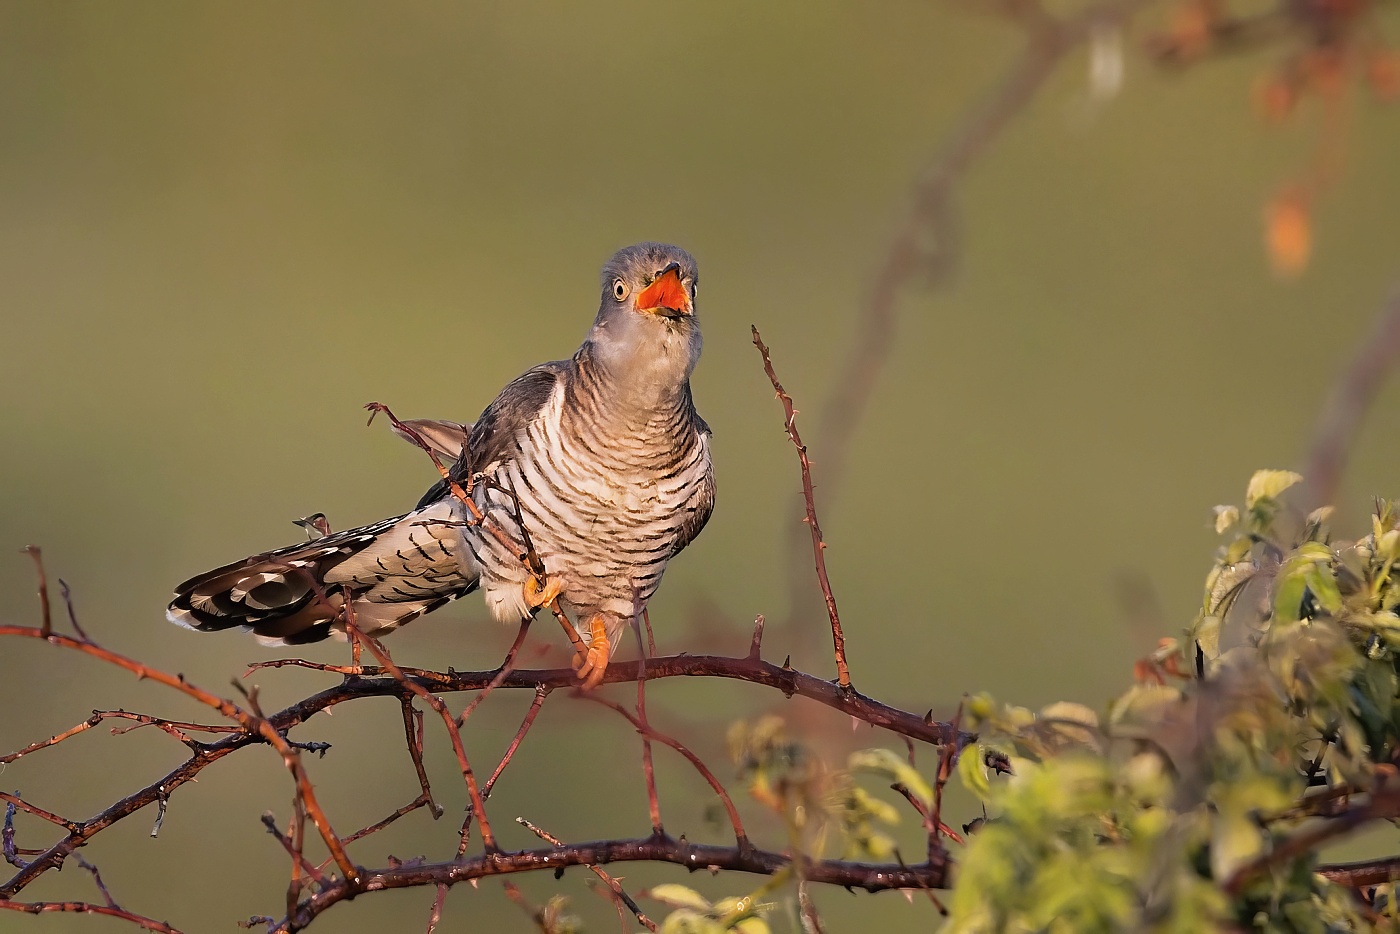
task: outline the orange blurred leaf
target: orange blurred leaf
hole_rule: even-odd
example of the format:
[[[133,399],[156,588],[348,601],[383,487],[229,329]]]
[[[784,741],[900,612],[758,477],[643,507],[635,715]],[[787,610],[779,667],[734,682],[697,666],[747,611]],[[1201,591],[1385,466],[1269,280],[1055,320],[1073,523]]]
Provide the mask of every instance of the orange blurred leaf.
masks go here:
[[[1274,271],[1281,276],[1296,276],[1304,270],[1309,262],[1312,245],[1312,234],[1309,208],[1302,192],[1294,190],[1283,193],[1271,202],[1266,212],[1266,244]]]

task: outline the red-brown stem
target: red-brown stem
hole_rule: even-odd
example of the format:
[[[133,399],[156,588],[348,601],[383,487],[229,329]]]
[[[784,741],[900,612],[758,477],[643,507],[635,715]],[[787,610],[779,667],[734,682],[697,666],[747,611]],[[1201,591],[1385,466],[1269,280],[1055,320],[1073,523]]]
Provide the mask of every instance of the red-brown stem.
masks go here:
[[[1353,888],[1360,888],[1377,885],[1381,885],[1400,880],[1400,857],[1391,856],[1383,858],[1358,862],[1324,865],[1317,868],[1315,872],[1338,884]]]
[[[698,756],[677,740],[640,721],[621,706],[615,703],[591,694],[583,694],[583,698],[603,705],[613,710],[625,718],[640,732],[673,748],[688,760],[708,783],[720,798],[725,808],[734,831],[737,845],[740,850],[749,849],[751,845],[738,812],[726,790],[714,775]]]
[[[514,883],[508,880],[503,883],[504,891],[508,898],[518,906],[531,920],[535,927],[543,934],[555,934],[545,922],[542,911],[533,906]]]
[[[665,833],[659,809],[659,799],[657,793],[651,744],[649,737],[643,731],[642,735],[642,761],[649,813],[653,834],[660,836]],[[639,719],[642,724],[647,725],[647,718],[645,698],[646,664],[648,653],[642,642],[641,633],[637,615],[634,613],[633,628],[639,651],[638,674],[636,683],[637,693],[636,707]]]
[[[592,841],[545,849],[493,854],[435,864],[396,865],[367,875],[368,888],[373,891],[437,884],[453,884],[474,879],[524,872],[559,870],[572,865],[600,865],[628,861],[677,864],[691,870],[732,871],[769,875],[789,869],[793,863],[788,855],[751,847],[716,846],[666,838],[649,837],[640,839]],[[914,866],[858,863],[835,860],[804,860],[803,873],[809,882],[873,891],[947,887],[950,874],[950,862],[940,853],[934,862]],[[361,893],[342,882],[334,881],[299,905],[296,917],[284,920],[274,931],[281,932],[303,929],[331,906]]]
[[[358,631],[353,620],[352,604],[348,600],[345,605],[347,612],[344,621],[348,631],[356,631],[359,639],[368,647],[381,666],[389,670],[393,677],[416,695],[424,699],[441,717],[446,727],[469,793],[470,798],[481,825],[483,844],[489,852],[494,852],[497,848],[483,804],[478,785],[466,754],[456,722],[440,697],[408,678],[394,663],[377,640]]]
[[[533,617],[528,617],[521,622],[517,633],[502,662],[498,676],[473,698],[458,719],[459,726],[463,724],[471,714],[500,683],[506,679],[513,670],[516,657],[525,640]]]
[[[658,926],[644,914],[636,903],[625,891],[616,879],[596,864],[586,864],[589,869],[605,883],[616,901],[626,905],[640,923],[650,931],[657,932]],[[557,847],[566,846],[561,840],[524,818],[516,817],[517,822],[524,826],[536,835]]]
[[[656,645],[652,628],[649,617],[649,608],[643,607],[641,611],[642,620],[646,630],[647,636],[647,656],[651,657],[656,655]]]
[[[85,641],[91,641],[78,620],[70,588],[64,580],[59,578],[61,596],[64,602],[70,623],[79,637]]]
[[[52,631],[51,609],[45,568],[40,547],[33,545],[28,545],[22,550],[32,558],[36,569],[37,577],[37,591],[41,606],[41,631],[44,638],[49,637]]]
[[[343,874],[354,885],[359,874],[345,852],[320,806],[298,753],[268,721],[188,682],[182,675],[173,675],[140,663],[88,641],[43,631],[32,627],[0,626],[0,636],[13,635],[43,638],[53,645],[79,651],[129,671],[141,679],[150,679],[174,689],[208,706],[241,725],[246,732],[257,734],[278,752],[293,775],[310,816]],[[77,825],[67,824],[71,834],[79,831]]]
[[[425,934],[433,934],[440,922],[448,887],[444,884],[438,884],[436,888],[436,893]]]
[[[112,917],[136,924],[146,930],[163,934],[183,934],[180,930],[166,923],[132,913],[123,909],[76,901],[52,902],[21,902],[0,900],[0,909],[4,909],[32,914],[63,912],[92,914]]]
[[[311,864],[299,847],[294,839],[282,833],[276,824],[275,818],[270,811],[261,816],[265,828],[279,843],[293,860],[299,863],[308,876],[323,886],[327,881],[320,867]],[[345,838],[346,843],[350,842],[350,838]],[[331,862],[328,857],[327,865]]]
[[[927,828],[930,834],[929,843],[931,850],[939,847],[939,834],[946,828],[941,819],[941,812],[944,789],[952,773],[952,769],[960,750],[954,743],[940,747],[934,790],[935,797]],[[955,731],[959,730],[962,718],[964,701],[960,701],[952,722]]]
[[[104,883],[97,867],[84,859],[78,854],[74,854],[74,858],[78,865],[92,875],[95,885],[102,896],[106,905],[112,908],[120,908]]]
[[[262,815],[262,822],[268,831],[295,861],[299,863],[308,876],[321,885],[327,885],[328,881],[322,870],[332,862],[329,857],[323,866],[317,867],[306,858],[303,851],[292,838],[284,834],[278,829],[273,814],[269,812]],[[346,843],[350,843],[350,838],[345,838]],[[304,815],[301,821],[304,827]],[[293,822],[297,821],[294,814]]]
[[[516,733],[501,759],[484,785],[482,791],[483,800],[488,798],[495,784],[517,751],[525,736],[532,726],[547,696],[551,693],[552,689],[543,685],[537,685],[535,696]],[[469,807],[459,835],[458,859],[462,858],[468,844],[470,828],[473,812]]]
[[[757,659],[761,658],[761,647],[765,623],[765,618],[763,614],[758,614],[755,619],[749,654],[748,658]]]
[[[1316,851],[1327,842],[1346,836],[1366,823],[1381,819],[1394,819],[1400,816],[1400,787],[1378,787],[1371,792],[1368,801],[1353,804],[1335,817],[1324,818],[1308,824],[1292,835],[1278,839],[1270,851],[1239,868],[1224,883],[1223,888],[1228,897],[1238,896],[1248,884],[1274,866],[1282,865],[1307,853]]]
[[[433,799],[429,782],[423,762],[424,737],[423,732],[423,718],[421,712],[414,709],[412,697],[403,697],[401,701],[402,712],[406,743],[420,786],[422,798],[426,803],[435,820],[441,817],[443,810]]]
[[[347,846],[386,827],[403,816],[421,807],[427,806],[427,799],[421,794],[411,802],[397,809],[386,817],[343,838],[343,843]],[[317,869],[323,870],[330,865],[331,861],[328,857]]]
[[[751,326],[752,340],[761,355],[765,371],[784,410],[786,432],[798,452],[806,512],[805,520],[811,535],[816,572],[825,602],[831,628],[839,687],[849,690],[851,683],[846,657],[844,637],[834,596],[830,586],[824,555],[826,547],[819,524],[816,510],[810,460],[795,423],[796,413],[792,399],[782,386],[773,368],[768,347],[764,343],[756,326]]]
[[[17,796],[0,791],[0,801],[6,801],[23,811],[48,822],[64,828],[72,832],[79,826],[76,822],[65,819],[58,815],[37,807],[26,802]]]
[[[293,800],[293,813],[291,818],[288,848],[291,859],[290,876],[286,896],[287,910],[289,914],[295,911],[302,889],[302,869],[306,861],[304,855],[304,836],[306,816],[304,804],[299,794]]]
[[[538,684],[534,698],[512,740],[484,787],[483,796],[488,795],[516,752],[535,721],[543,703],[554,689]]]

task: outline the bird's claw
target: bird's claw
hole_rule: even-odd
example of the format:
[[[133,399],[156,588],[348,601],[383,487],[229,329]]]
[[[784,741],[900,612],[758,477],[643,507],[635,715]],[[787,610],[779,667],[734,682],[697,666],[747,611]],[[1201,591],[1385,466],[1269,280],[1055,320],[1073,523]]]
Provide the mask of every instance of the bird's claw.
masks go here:
[[[532,575],[523,583],[523,595],[526,605],[533,610],[551,603],[557,598],[562,589],[562,581],[558,578],[546,575],[542,587],[539,578]]]
[[[610,658],[610,645],[604,622],[604,617],[600,614],[594,614],[589,621],[590,640],[586,652],[577,652],[574,659],[573,667],[581,682],[580,687],[585,691],[594,689],[602,683]]]

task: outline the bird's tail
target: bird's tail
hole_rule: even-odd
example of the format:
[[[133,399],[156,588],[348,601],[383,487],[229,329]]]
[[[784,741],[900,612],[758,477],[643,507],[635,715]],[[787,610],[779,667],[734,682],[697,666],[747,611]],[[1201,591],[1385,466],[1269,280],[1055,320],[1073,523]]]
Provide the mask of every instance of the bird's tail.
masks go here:
[[[198,631],[218,631],[238,626],[252,632],[263,644],[288,645],[319,641],[333,635],[344,638],[343,605],[350,596],[356,628],[371,635],[383,634],[476,588],[480,572],[463,536],[463,527],[452,500],[441,500],[410,513],[254,556],[197,576],[179,585],[166,615],[174,623]]]

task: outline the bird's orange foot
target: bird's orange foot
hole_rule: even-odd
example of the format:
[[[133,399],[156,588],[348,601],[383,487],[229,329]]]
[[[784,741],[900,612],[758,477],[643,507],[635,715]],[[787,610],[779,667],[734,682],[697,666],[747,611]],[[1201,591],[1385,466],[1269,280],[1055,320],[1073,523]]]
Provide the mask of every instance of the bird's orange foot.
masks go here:
[[[586,653],[582,652],[576,653],[573,665],[575,671],[580,679],[582,690],[591,690],[597,687],[603,680],[610,657],[610,645],[602,614],[594,614],[589,620],[590,641]]]
[[[562,589],[562,582],[559,578],[547,575],[542,586],[537,578],[532,575],[523,583],[523,594],[526,605],[533,609],[552,603],[558,596]]]

